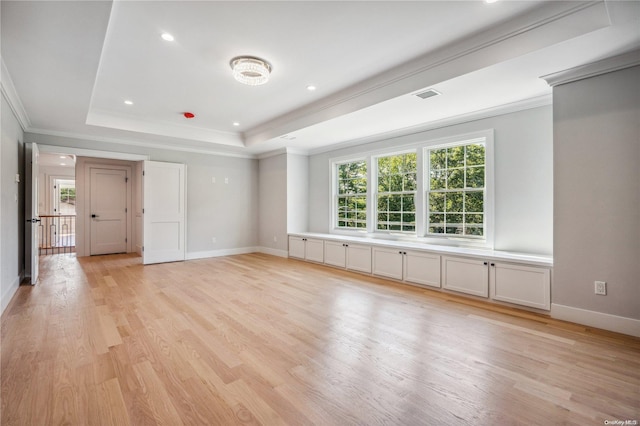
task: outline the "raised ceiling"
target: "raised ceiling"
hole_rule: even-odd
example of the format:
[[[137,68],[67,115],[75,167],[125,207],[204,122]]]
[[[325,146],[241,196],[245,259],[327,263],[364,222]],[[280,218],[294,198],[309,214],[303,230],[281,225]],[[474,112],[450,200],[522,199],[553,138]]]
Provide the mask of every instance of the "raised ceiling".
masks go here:
[[[191,150],[254,155],[285,147],[309,153],[400,134],[451,120],[499,110],[506,105],[523,107],[549,103],[550,88],[539,77],[640,47],[640,2],[592,2],[500,1],[489,5],[482,1],[360,1],[346,2],[324,1],[251,2],[93,1],[43,2],[1,1],[3,87],[28,132]],[[251,88],[234,81],[228,62],[237,55],[254,55],[269,60],[274,68],[269,83]],[[443,95],[422,100],[412,94],[427,88],[436,88]],[[167,31],[176,39],[169,43],[160,36]],[[183,118],[187,110],[197,115],[192,119]],[[318,88],[308,92],[308,84]]]

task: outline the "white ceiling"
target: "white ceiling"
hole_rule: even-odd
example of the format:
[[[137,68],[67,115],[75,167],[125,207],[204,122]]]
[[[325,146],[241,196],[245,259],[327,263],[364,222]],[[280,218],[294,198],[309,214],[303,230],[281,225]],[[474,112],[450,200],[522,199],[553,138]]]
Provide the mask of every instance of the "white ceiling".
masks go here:
[[[15,93],[12,106],[23,111],[23,124],[30,132],[206,151],[253,155],[285,147],[310,152],[406,133],[459,117],[468,117],[508,105],[523,107],[549,102],[550,88],[538,77],[639,48],[640,44],[640,2],[584,2],[500,1],[491,5],[481,1],[318,1],[252,2],[94,1],[42,2],[1,1],[1,54],[6,71],[1,84],[5,93]],[[229,59],[244,54],[265,58],[274,66],[271,80],[263,86],[247,87],[232,79]],[[424,100],[411,95],[431,86],[443,95]],[[176,40],[168,43],[159,37],[164,31],[172,34]],[[181,114],[189,110],[197,117],[188,121]],[[310,83],[318,87],[313,93],[305,89]],[[135,102],[125,106],[125,98]]]

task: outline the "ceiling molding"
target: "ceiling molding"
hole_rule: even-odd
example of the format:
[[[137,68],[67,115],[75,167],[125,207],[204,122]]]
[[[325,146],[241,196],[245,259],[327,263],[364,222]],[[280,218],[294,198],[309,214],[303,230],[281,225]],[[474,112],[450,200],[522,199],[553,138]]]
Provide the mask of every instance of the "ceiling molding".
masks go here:
[[[270,151],[263,153],[257,155],[257,159],[261,160],[285,154],[287,153],[287,149],[288,148],[285,147],[281,148]]]
[[[611,25],[605,2],[600,0],[589,2],[549,2],[532,12],[429,53],[306,106],[250,129],[244,133],[246,146],[251,146],[367,107],[447,80],[548,46]]]
[[[171,145],[149,142],[144,142],[133,140],[98,136],[42,129],[30,128],[27,133],[41,135],[75,139],[80,140],[106,143],[118,145],[136,146],[145,148],[194,153],[229,157],[253,159],[257,158],[255,154],[243,152],[222,151],[214,149],[207,149],[191,147],[179,145]],[[26,142],[33,142],[31,139]]]
[[[2,94],[5,98],[11,109],[18,121],[23,131],[27,131],[31,126],[30,120],[15,88],[8,70],[5,65],[4,60],[0,58],[0,89]]]
[[[630,52],[591,63],[550,74],[540,77],[546,81],[552,87],[569,83],[588,78],[640,65],[640,50],[635,50]]]
[[[267,158],[283,154],[287,154],[307,156],[309,155],[309,150],[307,150],[295,147],[285,147],[277,149],[270,151],[266,152],[256,155],[259,160]]]
[[[137,118],[135,119],[126,116],[109,113],[97,110],[90,110],[86,119],[86,124],[96,126],[128,131],[164,136],[218,144],[237,147],[244,147],[243,139],[239,133],[222,131],[200,127],[183,125],[172,123],[165,123]]]
[[[40,152],[42,153],[65,154],[86,157],[105,158],[132,161],[140,161],[149,160],[150,155],[142,154],[136,154],[99,150],[77,148],[43,144],[37,144]]]
[[[434,121],[429,123],[404,128],[363,138],[347,141],[340,143],[311,150],[308,151],[308,155],[314,155],[334,151],[341,149],[378,142],[391,139],[413,135],[432,130],[466,123],[499,116],[535,108],[552,105],[552,98],[551,94],[499,106],[485,109],[448,118]]]

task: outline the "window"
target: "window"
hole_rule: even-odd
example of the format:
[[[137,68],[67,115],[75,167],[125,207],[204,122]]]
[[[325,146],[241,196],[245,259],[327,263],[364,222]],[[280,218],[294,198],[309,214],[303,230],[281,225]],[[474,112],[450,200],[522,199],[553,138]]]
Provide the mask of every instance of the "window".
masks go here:
[[[427,149],[428,169],[428,178],[425,184],[427,191],[426,197],[428,210],[426,232],[428,236],[452,236],[469,238],[484,239],[486,235],[485,204],[485,166],[486,162],[485,149],[485,143],[470,143],[461,145]]]
[[[75,208],[76,200],[76,196],[75,179],[54,179],[54,210],[55,214],[72,215],[76,214]]]
[[[387,231],[416,232],[416,210],[415,199],[417,187],[417,154],[414,152],[381,157],[377,157],[377,216],[376,229]]]
[[[493,248],[494,222],[493,187],[493,129],[434,140],[408,144],[401,148],[397,146],[393,148],[363,153],[358,158],[353,156],[331,159],[329,163],[332,179],[330,199],[332,206],[330,215],[331,231],[337,234],[351,234],[358,232],[374,238],[414,240],[428,244]]]
[[[336,181],[337,185],[336,192],[336,203],[337,209],[336,228],[366,229],[367,225],[367,218],[366,214],[367,206],[367,164],[365,160],[341,163],[336,165]]]

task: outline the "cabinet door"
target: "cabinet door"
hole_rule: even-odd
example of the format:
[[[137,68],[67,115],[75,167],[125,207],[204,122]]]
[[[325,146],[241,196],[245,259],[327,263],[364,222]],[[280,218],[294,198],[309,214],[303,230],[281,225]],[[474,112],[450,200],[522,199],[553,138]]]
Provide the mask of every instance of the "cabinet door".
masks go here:
[[[404,258],[404,281],[440,288],[441,284],[441,260],[439,255],[415,251],[406,251]]]
[[[347,251],[347,269],[349,269],[361,272],[371,273],[372,269],[371,254],[371,247],[369,246],[352,244],[348,244]]]
[[[344,243],[338,242],[329,241],[325,241],[324,246],[324,263],[330,265],[341,267],[345,268],[346,264],[346,247]]]
[[[289,257],[304,259],[305,257],[305,242],[302,237],[289,236]]]
[[[443,288],[483,297],[488,297],[488,268],[487,263],[480,260],[450,257],[442,257]]]
[[[373,274],[376,275],[395,279],[402,280],[403,276],[403,250],[375,247],[372,249],[373,267]]]
[[[306,239],[306,249],[305,258],[308,260],[322,263],[324,260],[324,244],[323,240],[313,239]]]
[[[492,299],[528,306],[545,310],[550,310],[550,271],[548,268],[498,263],[495,262],[491,264],[490,274],[491,278],[491,295]]]

